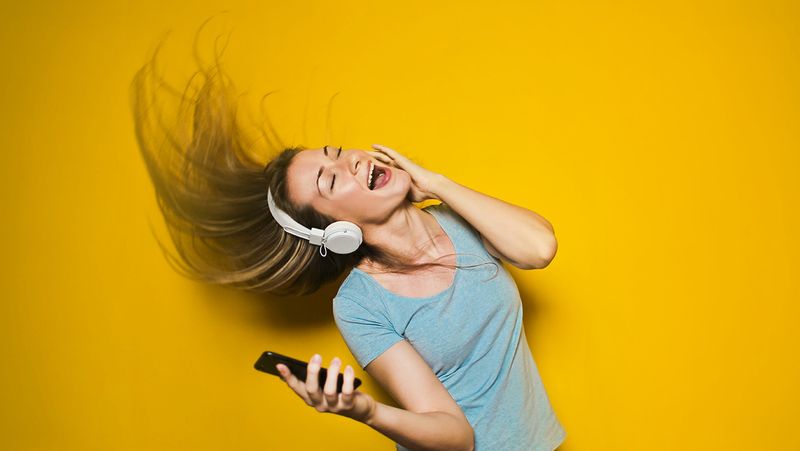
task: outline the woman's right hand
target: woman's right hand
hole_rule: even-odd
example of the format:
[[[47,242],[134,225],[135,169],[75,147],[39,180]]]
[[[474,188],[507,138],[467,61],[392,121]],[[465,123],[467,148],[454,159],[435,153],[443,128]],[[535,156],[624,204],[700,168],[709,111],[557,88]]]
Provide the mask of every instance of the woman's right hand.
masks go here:
[[[349,365],[345,366],[343,387],[341,393],[337,393],[337,384],[341,360],[337,357],[333,358],[327,370],[327,378],[321,390],[318,381],[322,359],[321,355],[315,354],[308,362],[306,382],[301,381],[283,364],[275,365],[281,375],[281,379],[301,398],[310,406],[314,407],[319,412],[325,412],[334,413],[360,421],[365,422],[370,419],[375,410],[376,402],[370,395],[354,389],[354,369]]]

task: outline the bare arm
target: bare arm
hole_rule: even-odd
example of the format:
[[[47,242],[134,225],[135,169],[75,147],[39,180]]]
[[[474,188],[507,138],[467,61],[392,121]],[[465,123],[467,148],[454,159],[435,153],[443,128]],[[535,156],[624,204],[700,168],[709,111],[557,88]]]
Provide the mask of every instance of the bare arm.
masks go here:
[[[469,441],[462,421],[455,416],[444,412],[429,412],[417,413],[376,402],[376,409],[371,419],[364,423],[407,448],[413,450],[473,450],[473,444],[472,429],[469,430]]]
[[[277,368],[286,384],[310,406],[314,407],[317,411],[337,414],[362,422],[407,448],[414,450],[457,450],[474,451],[474,439],[472,427],[458,405],[415,349],[405,340],[400,340],[367,365],[366,369],[403,408],[398,408],[377,402],[368,394],[353,388],[354,374],[352,367],[347,365],[344,372],[344,381],[341,394],[335,391],[341,361],[337,356],[332,359],[323,388],[318,385],[318,378],[322,360],[309,359],[306,381],[302,381],[292,374],[285,365],[278,364]]]
[[[378,150],[374,155],[380,160],[407,171],[412,178],[411,198],[415,203],[429,198],[433,198],[443,201],[462,217],[481,234],[483,242],[489,252],[496,257],[501,258],[522,269],[540,269],[546,267],[553,258],[557,250],[557,242],[552,225],[542,216],[535,212],[478,192],[451,180],[442,174],[425,169],[396,150],[374,143],[372,147]]]
[[[406,448],[414,450],[474,450],[473,431],[461,409],[419,354],[405,339],[392,346],[369,364],[365,368],[403,408],[398,408],[377,402],[372,415],[363,422]]]
[[[503,258],[521,269],[540,269],[546,267],[553,258],[557,249],[557,242],[552,225],[543,217],[537,213],[468,188],[439,173],[432,185],[432,190],[436,197],[445,203],[468,222],[480,233],[489,252],[499,258]]]

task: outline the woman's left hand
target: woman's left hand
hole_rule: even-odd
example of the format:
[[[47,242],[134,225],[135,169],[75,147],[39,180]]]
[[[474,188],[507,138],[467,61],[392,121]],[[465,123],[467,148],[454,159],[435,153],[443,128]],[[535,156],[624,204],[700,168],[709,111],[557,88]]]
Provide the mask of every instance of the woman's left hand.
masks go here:
[[[379,144],[371,144],[378,151],[373,153],[379,160],[405,171],[411,176],[412,184],[409,197],[412,202],[421,202],[430,199],[440,200],[435,191],[435,187],[442,175],[424,168],[420,166],[395,150]]]

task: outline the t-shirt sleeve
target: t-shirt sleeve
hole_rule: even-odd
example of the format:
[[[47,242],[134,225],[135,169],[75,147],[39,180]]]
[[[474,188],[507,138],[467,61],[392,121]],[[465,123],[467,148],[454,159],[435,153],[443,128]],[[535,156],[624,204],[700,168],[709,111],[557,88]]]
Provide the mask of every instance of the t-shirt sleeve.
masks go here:
[[[370,310],[356,301],[342,296],[336,296],[333,300],[333,312],[335,322],[346,344],[358,363],[363,369],[373,360],[394,344],[405,338],[396,332],[387,318],[381,313]]]

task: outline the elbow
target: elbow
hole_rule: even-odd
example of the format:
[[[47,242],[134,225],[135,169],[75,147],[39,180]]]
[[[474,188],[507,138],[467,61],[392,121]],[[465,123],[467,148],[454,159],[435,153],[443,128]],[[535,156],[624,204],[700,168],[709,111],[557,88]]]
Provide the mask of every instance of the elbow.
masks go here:
[[[456,430],[462,431],[458,435],[460,439],[457,443],[451,443],[449,449],[469,451],[474,451],[475,447],[474,434],[474,429],[467,419],[462,414],[461,418],[458,418],[458,422],[460,427]]]
[[[541,258],[539,262],[535,267],[535,269],[543,269],[547,267],[551,262],[554,259],[556,250],[555,252],[555,250],[550,253],[548,253],[545,257]]]
[[[538,243],[529,247],[531,250],[529,254],[525,258],[521,258],[517,260],[511,260],[510,263],[519,268],[525,270],[542,269],[548,266],[555,256],[557,249],[557,244],[554,239],[545,245]]]
[[[557,240],[556,240],[554,235],[548,244],[548,245],[544,247],[544,251],[540,252],[539,257],[534,265],[532,269],[543,269],[547,267],[554,258],[557,252],[558,246]]]
[[[471,425],[467,422],[466,429],[466,435],[468,439],[467,442],[463,448],[466,451],[474,451],[475,448],[474,443],[474,430]]]
[[[459,448],[467,451],[474,451],[475,447],[474,446],[474,434],[472,429],[470,426],[468,434],[468,440],[465,444],[465,446]]]

